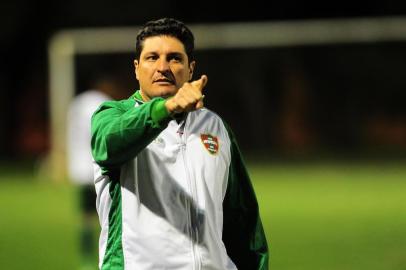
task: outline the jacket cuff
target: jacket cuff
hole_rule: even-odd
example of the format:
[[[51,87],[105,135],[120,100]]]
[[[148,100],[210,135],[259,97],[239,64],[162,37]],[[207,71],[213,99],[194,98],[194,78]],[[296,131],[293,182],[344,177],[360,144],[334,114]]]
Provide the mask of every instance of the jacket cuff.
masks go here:
[[[159,125],[163,120],[167,119],[170,115],[165,105],[165,99],[160,99],[153,104],[152,103],[151,113],[151,117],[154,123]]]

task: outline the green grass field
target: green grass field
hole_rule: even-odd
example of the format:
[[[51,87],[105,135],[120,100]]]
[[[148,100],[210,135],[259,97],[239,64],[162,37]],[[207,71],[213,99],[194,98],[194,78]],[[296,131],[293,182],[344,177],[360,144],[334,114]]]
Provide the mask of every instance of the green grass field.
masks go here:
[[[250,165],[249,170],[252,177],[259,202],[263,221],[271,251],[271,269],[276,270],[402,270],[406,269],[406,166],[386,164],[355,165],[334,164],[282,165]],[[76,269],[79,264],[79,254],[77,248],[77,233],[79,226],[79,217],[76,210],[75,191],[69,184],[58,184],[36,179],[29,173],[24,171],[2,170],[0,174],[0,253],[1,269],[13,270],[38,269],[48,269],[69,270]]]

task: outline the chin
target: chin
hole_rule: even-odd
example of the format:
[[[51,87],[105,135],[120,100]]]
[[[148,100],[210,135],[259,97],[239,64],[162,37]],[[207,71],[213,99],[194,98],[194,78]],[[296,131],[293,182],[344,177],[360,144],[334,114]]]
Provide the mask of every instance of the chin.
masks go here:
[[[172,96],[176,94],[177,90],[175,87],[170,87],[166,88],[166,87],[162,89],[160,89],[156,92],[160,94],[158,95],[165,98]]]

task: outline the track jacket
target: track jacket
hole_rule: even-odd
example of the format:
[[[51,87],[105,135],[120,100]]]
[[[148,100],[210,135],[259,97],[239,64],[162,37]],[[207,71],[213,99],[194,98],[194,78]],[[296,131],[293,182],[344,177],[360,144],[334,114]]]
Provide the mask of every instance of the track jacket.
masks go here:
[[[170,270],[247,270],[268,269],[268,250],[265,236],[259,216],[258,207],[253,189],[234,137],[219,116],[207,109],[202,109],[188,113],[186,117],[175,119],[168,114],[162,98],[156,98],[144,104],[139,91],[126,100],[104,102],[92,116],[92,152],[95,162],[95,183],[97,195],[97,206],[101,227],[101,233],[99,243],[99,267],[103,270]]]

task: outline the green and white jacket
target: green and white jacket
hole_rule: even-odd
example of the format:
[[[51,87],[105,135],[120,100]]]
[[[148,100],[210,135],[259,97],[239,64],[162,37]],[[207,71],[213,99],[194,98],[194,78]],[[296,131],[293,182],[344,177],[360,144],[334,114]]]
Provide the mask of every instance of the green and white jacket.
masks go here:
[[[202,109],[188,113],[183,119],[174,119],[168,113],[164,105],[165,99],[156,98],[148,102],[143,102],[137,91],[131,98],[121,101],[109,101],[102,104],[92,117],[92,152],[95,162],[95,184],[97,195],[97,209],[102,229],[99,242],[99,269],[154,270],[166,269],[177,270],[236,270],[268,269],[268,250],[265,236],[260,219],[255,195],[234,136],[218,115],[207,109]]]

